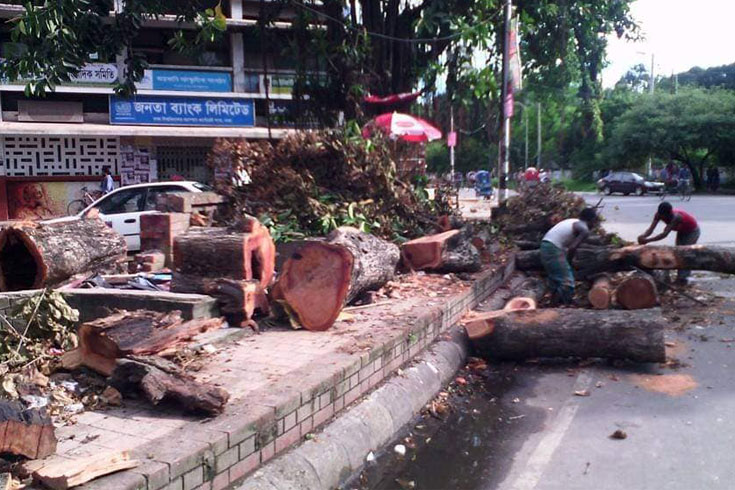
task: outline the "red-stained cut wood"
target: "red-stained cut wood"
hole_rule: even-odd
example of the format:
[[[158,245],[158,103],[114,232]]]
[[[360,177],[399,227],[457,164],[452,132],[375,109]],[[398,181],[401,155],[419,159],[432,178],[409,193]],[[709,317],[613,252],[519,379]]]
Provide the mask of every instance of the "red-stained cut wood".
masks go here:
[[[613,290],[609,276],[604,275],[595,279],[591,288],[588,294],[588,299],[593,308],[601,310],[608,309],[610,308],[612,302]]]
[[[631,273],[620,282],[615,290],[615,299],[618,304],[624,308],[630,310],[653,308],[659,304],[659,299],[658,290],[655,282],[652,277],[647,274],[638,272]]]
[[[0,233],[0,291],[12,291],[57,286],[73,276],[83,273],[116,273],[123,272],[127,252],[125,239],[98,218],[72,218],[65,221],[48,223],[32,222],[15,223],[3,229]]]
[[[307,242],[287,259],[280,274],[280,279],[272,291],[272,299],[281,302],[295,314],[300,324],[310,330],[326,330],[333,324],[344,306],[365,292],[378,289],[393,278],[400,254],[396,245],[351,227],[342,227],[329,234],[324,242]]]
[[[456,230],[456,229],[433,235],[426,236],[401,244],[401,256],[404,264],[411,270],[425,270],[447,272],[471,272],[478,271],[481,267],[481,260],[479,252],[472,243],[472,239],[468,229]]]
[[[25,409],[20,402],[0,400],[0,453],[7,453],[26,457],[32,459],[44,458],[56,452],[57,441],[51,419],[46,413],[44,409]]]

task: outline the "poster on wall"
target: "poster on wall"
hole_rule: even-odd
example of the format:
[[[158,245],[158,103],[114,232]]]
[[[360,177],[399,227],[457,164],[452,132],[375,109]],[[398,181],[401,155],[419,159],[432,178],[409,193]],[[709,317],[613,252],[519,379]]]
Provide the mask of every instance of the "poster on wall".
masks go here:
[[[157,181],[157,167],[155,159],[151,157],[149,148],[140,148],[129,145],[122,145],[121,148],[120,174],[121,178],[121,186],[152,182]]]
[[[81,182],[71,181],[44,182],[38,181],[23,181],[15,182],[11,181],[7,183],[8,207],[8,219],[25,220],[33,220],[53,218],[67,215],[67,207],[70,202],[83,197],[85,187],[90,194],[100,189],[100,183],[92,181]]]

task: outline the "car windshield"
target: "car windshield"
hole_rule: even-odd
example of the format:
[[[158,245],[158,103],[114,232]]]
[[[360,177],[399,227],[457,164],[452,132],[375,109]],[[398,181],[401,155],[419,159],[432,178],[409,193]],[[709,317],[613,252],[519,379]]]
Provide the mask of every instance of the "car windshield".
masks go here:
[[[631,174],[636,181],[641,181],[645,180],[642,176],[636,173],[633,173]]]
[[[208,192],[215,191],[213,187],[209,185],[196,182],[193,185],[195,188],[203,192]]]

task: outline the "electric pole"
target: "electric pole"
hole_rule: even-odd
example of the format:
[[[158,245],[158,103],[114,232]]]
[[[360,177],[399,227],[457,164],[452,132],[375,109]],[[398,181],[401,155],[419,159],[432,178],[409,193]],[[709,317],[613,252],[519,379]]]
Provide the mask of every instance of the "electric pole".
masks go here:
[[[510,77],[510,34],[512,14],[512,0],[506,0],[505,9],[505,17],[503,39],[503,79],[502,92],[503,138],[500,147],[500,152],[498,166],[499,189],[498,194],[498,204],[501,205],[507,200],[507,177],[510,165],[509,159],[510,139],[510,112],[513,110],[512,103],[508,103],[508,92]]]

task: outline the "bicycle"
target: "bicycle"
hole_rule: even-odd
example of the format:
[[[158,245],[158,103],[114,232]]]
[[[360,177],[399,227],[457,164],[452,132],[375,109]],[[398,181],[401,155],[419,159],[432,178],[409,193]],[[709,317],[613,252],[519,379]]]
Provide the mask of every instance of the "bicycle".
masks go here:
[[[71,216],[76,215],[98,199],[102,195],[101,191],[89,191],[88,187],[86,185],[80,189],[81,198],[73,200],[67,204],[67,215]]]
[[[678,192],[682,201],[690,201],[692,196],[692,190],[690,182],[688,179],[681,179],[678,188]]]

